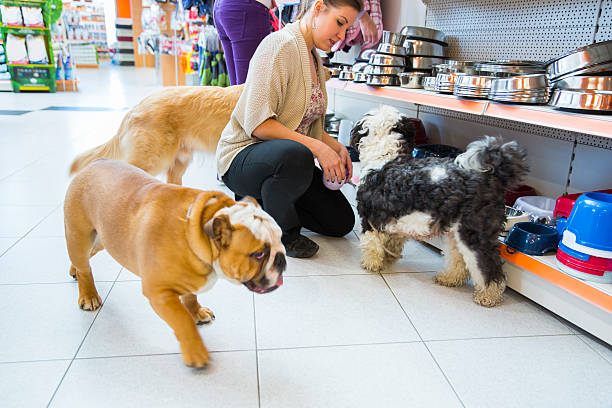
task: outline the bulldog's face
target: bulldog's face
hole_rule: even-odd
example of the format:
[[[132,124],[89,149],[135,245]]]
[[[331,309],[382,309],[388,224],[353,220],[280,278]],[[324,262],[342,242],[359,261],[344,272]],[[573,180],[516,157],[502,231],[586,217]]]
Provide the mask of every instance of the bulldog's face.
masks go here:
[[[218,268],[229,280],[243,284],[250,290],[257,293],[267,293],[279,287],[283,283],[282,274],[286,267],[285,249],[281,241],[282,231],[272,217],[265,213],[254,199],[248,197],[231,206],[221,209],[204,227],[205,231],[213,240],[219,251],[219,256],[215,263]]]

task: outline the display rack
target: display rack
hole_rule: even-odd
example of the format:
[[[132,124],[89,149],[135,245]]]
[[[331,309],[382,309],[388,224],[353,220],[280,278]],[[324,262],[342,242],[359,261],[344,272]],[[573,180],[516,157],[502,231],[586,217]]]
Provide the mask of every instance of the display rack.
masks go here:
[[[12,85],[6,59],[4,43],[0,34],[0,91],[12,91]]]
[[[566,274],[557,268],[555,255],[541,256],[529,256],[518,252],[511,254],[506,251],[505,246],[501,243],[500,250],[502,256],[505,260],[504,269],[508,279],[507,284],[511,288],[583,329],[612,344],[612,284],[603,284],[584,281]],[[507,119],[518,122],[544,126],[554,129],[567,130],[599,137],[607,146],[612,146],[612,119],[611,115],[583,114],[557,110],[548,106],[511,105],[482,100],[464,99],[451,95],[397,87],[375,87],[331,78],[326,84],[330,95],[336,97],[341,94],[345,96],[365,96],[380,98],[380,102],[398,106],[410,103],[419,106],[435,107],[478,116]],[[439,239],[427,241],[434,247],[444,250],[444,241]]]
[[[11,77],[11,81],[14,92],[31,91],[43,91],[56,92],[55,73],[54,64],[15,64],[7,63]],[[7,44],[7,36],[9,33],[21,36],[26,36],[30,34],[43,36],[48,60],[53,61],[50,30],[49,31],[51,10],[49,2],[44,0],[0,0],[0,4],[6,6],[14,6],[39,7],[42,9],[43,19],[45,27],[31,27],[4,25],[0,25],[0,30],[4,44]]]
[[[563,130],[572,131],[612,139],[612,115],[588,114],[569,112],[542,105],[511,105],[485,100],[465,99],[450,95],[415,89],[407,89],[399,87],[374,87],[349,81],[343,81],[333,78],[326,83],[328,87],[358,94],[373,96],[439,108],[488,117],[505,119]]]
[[[71,47],[71,52],[74,62],[77,67],[81,67],[98,68],[100,56],[107,56],[110,51],[108,48],[105,24],[104,3],[66,0],[63,2],[64,8],[64,13],[62,18],[66,27],[67,40]]]

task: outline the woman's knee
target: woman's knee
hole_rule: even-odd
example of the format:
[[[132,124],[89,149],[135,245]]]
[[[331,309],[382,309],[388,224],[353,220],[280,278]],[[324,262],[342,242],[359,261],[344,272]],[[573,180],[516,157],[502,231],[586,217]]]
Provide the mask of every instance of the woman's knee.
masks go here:
[[[277,160],[276,164],[277,174],[282,177],[283,176],[294,178],[298,180],[308,181],[308,185],[312,177],[314,164],[314,157],[311,151],[301,143],[289,140],[277,140],[272,142],[276,142],[277,152]]]
[[[355,215],[349,203],[349,209],[338,213],[337,212],[334,223],[331,227],[330,225],[329,235],[333,237],[342,237],[348,234],[353,231],[355,224]]]

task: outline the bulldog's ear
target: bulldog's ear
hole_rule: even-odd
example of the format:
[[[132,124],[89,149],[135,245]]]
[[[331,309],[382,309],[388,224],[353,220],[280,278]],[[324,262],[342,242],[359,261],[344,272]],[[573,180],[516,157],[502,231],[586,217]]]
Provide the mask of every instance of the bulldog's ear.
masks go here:
[[[242,201],[253,204],[255,207],[260,208],[261,208],[257,200],[250,196],[246,196],[239,201]]]
[[[204,231],[207,235],[213,239],[218,248],[224,248],[228,246],[231,240],[233,228],[227,215],[223,214],[208,221],[204,226]]]

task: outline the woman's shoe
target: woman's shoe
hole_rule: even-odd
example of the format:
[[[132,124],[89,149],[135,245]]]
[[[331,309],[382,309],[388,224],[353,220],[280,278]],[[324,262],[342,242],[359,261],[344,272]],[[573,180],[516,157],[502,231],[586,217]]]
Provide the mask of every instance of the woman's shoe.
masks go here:
[[[287,256],[297,258],[309,258],[315,255],[319,248],[318,244],[311,240],[305,236],[300,234],[297,239],[286,245],[285,246]]]

